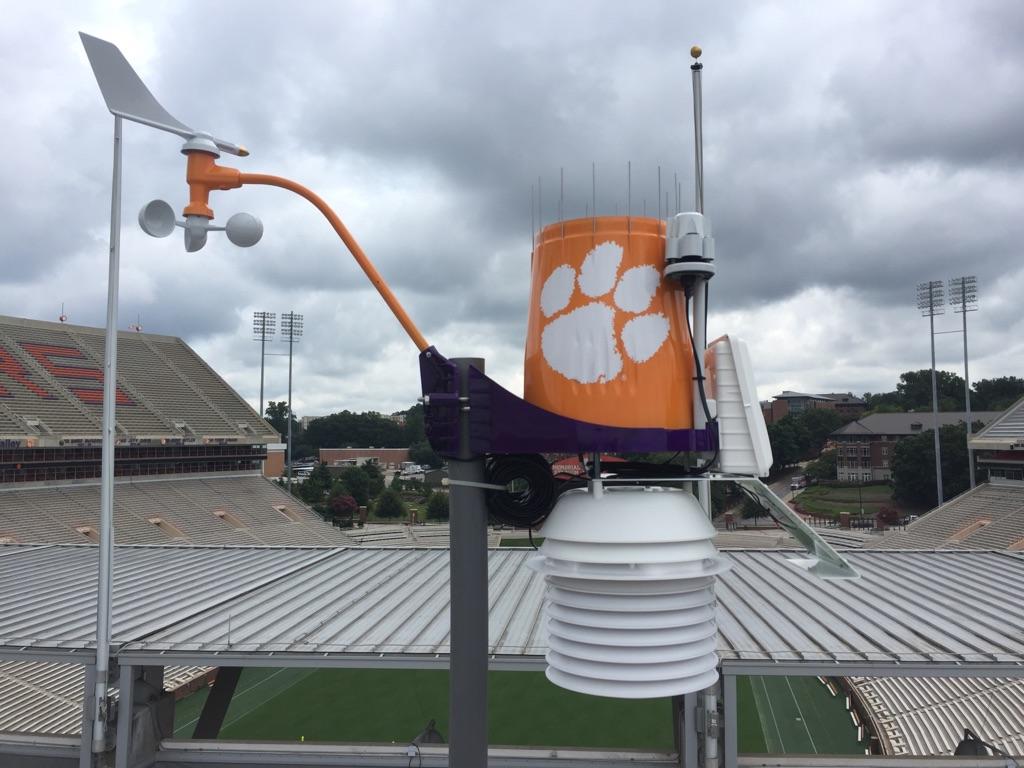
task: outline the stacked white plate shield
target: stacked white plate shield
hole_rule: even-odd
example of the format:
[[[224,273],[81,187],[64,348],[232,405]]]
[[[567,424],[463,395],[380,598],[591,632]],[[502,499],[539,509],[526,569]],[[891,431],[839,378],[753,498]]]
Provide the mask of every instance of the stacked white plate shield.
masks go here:
[[[549,639],[546,675],[555,685],[581,693],[618,698],[651,698],[678,695],[705,689],[717,681],[714,577],[730,567],[711,542],[716,532],[695,496],[680,490],[655,487],[608,487],[596,482],[588,489],[572,489],[561,496],[539,533],[546,539],[529,566],[545,575],[547,624]]]

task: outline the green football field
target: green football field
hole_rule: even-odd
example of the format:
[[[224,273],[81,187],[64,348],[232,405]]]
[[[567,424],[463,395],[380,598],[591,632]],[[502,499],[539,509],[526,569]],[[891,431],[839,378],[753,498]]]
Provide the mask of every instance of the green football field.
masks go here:
[[[448,734],[447,672],[443,670],[313,669],[250,669],[244,670],[220,735],[223,739],[255,740],[408,743],[433,719],[443,736]],[[580,695],[555,687],[538,672],[492,672],[489,676],[489,743],[496,745],[639,749],[666,752],[674,750],[668,700],[626,701]],[[738,679],[739,747],[741,753],[810,753],[861,754],[862,747],[840,697],[833,697],[816,678],[755,678]],[[177,702],[175,736],[190,738],[209,690],[205,689]]]
[[[815,677],[752,677],[740,677],[737,681],[739,751],[743,753],[796,754],[863,754],[865,745],[857,740],[857,730],[846,710],[844,696],[835,696]]]

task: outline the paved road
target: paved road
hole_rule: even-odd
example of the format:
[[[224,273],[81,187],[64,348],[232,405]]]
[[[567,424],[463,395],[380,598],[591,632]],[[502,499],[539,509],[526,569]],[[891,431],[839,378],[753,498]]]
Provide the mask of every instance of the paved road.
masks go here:
[[[792,478],[803,474],[802,468],[795,468],[768,485],[774,493],[785,501],[789,501],[794,494],[790,489]]]

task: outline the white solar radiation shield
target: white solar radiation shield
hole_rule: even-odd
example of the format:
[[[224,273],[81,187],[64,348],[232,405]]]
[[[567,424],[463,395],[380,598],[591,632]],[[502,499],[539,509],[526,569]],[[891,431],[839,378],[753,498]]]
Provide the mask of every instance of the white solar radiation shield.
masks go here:
[[[728,567],[711,542],[715,532],[697,500],[689,493],[667,488],[598,488],[591,490],[578,489],[562,495],[541,531],[546,540],[530,566],[545,574],[549,644],[547,677],[556,685],[582,693],[619,698],[646,698],[676,695],[702,690],[717,681],[714,577]]]

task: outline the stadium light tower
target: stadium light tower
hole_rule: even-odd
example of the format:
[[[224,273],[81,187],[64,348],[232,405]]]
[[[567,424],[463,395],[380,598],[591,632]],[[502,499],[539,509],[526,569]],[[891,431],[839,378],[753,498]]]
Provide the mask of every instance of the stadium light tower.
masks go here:
[[[974,488],[976,483],[973,453],[971,447],[972,425],[971,420],[970,381],[968,359],[967,320],[967,313],[978,309],[977,298],[977,281],[976,276],[971,275],[955,278],[951,278],[948,282],[949,303],[953,306],[955,312],[962,314],[962,325],[964,360],[965,404],[966,433],[970,488]]]
[[[917,305],[922,315],[929,317],[930,324],[932,400],[934,425],[933,431],[934,441],[937,499],[937,505],[941,505],[943,501],[943,488],[941,468],[941,454],[939,432],[937,382],[935,356],[935,343],[934,316],[944,313],[944,286],[942,281],[929,281],[921,283],[917,286]]]
[[[287,482],[288,492],[291,493],[292,487],[292,423],[293,419],[292,406],[292,394],[293,348],[303,333],[303,315],[290,312],[281,314],[281,335],[283,340],[286,336],[289,345],[288,388],[287,433]]]
[[[264,382],[265,346],[267,337],[274,335],[276,328],[276,313],[256,310],[253,314],[253,328],[254,340],[261,342],[260,406],[259,413],[260,419],[264,418]]]

